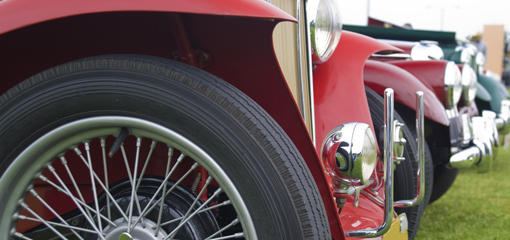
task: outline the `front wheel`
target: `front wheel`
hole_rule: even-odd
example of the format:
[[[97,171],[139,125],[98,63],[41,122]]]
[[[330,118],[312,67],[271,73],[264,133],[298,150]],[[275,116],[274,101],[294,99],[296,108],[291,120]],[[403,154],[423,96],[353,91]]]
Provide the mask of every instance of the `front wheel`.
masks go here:
[[[98,57],[76,61],[53,68],[28,79],[0,97],[0,193],[0,239],[148,239],[228,239],[233,238],[256,239],[329,239],[330,235],[323,204],[314,181],[298,151],[278,125],[255,103],[241,92],[223,81],[205,72],[177,62],[154,57],[121,55]]]

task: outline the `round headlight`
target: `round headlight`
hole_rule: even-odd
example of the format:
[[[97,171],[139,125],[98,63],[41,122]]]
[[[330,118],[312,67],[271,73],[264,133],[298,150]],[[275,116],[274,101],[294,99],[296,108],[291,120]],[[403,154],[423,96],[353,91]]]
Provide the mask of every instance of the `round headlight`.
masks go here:
[[[473,66],[474,62],[474,58],[477,52],[477,48],[474,45],[470,44],[464,44],[466,45],[458,46],[456,49],[456,51],[460,51],[460,63],[466,63],[471,65],[469,66]]]
[[[480,73],[483,72],[486,59],[484,54],[480,52],[479,51],[476,55],[475,59],[476,65],[479,68],[475,69]]]
[[[412,49],[410,54],[412,60],[430,60],[432,59],[439,60],[444,58],[444,54],[442,49],[438,46],[437,47],[437,42],[427,41],[422,41],[420,42],[415,44]]]
[[[363,185],[368,182],[373,172],[376,165],[377,155],[377,147],[374,135],[369,125],[362,123],[347,123],[333,129],[328,135],[323,144],[321,153],[323,165],[327,173],[338,186],[345,185],[351,185],[356,184]]]
[[[476,73],[468,64],[464,64],[462,68],[462,77],[463,95],[465,99],[466,105],[471,105],[472,101],[474,101],[476,95],[477,87],[477,77]]]
[[[323,63],[332,55],[339,41],[342,29],[342,26],[339,8],[333,0],[312,0],[307,2],[308,15],[313,53],[316,57],[314,59],[314,63]]]
[[[462,81],[461,73],[459,69],[455,63],[451,61],[448,61],[445,68],[444,81],[445,92],[444,95],[444,103],[446,108],[450,109],[455,107],[460,99],[462,92]]]

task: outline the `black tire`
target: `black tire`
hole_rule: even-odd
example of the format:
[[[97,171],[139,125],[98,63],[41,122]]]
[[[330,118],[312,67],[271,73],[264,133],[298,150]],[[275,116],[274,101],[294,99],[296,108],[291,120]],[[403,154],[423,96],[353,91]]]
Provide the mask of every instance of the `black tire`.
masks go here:
[[[440,164],[434,168],[434,182],[433,189],[429,203],[429,204],[434,202],[444,195],[452,185],[454,182],[459,171],[459,169],[453,168],[449,168],[444,164]]]
[[[411,140],[417,138],[416,132],[411,131],[408,123],[403,120],[396,111],[394,119],[406,124],[403,128],[404,136],[407,140],[404,151],[404,157],[407,159],[396,166],[394,178],[394,200],[414,199],[416,192],[416,170],[418,166],[416,163],[416,155],[418,148],[416,142]],[[408,219],[409,227],[408,231],[409,239],[414,239],[420,224],[421,217],[429,201],[433,182],[432,167],[432,163],[426,142],[425,145],[425,195],[421,203],[417,206],[409,208],[395,208],[397,214],[406,213]],[[369,107],[376,134],[380,131],[384,124],[384,101],[382,97],[369,88],[365,87]]]
[[[46,174],[48,164],[61,155],[48,154],[56,149],[67,151],[65,157],[75,154],[67,147],[82,149],[91,136],[90,145],[100,141],[97,131],[115,131],[114,137],[124,128],[129,131],[128,139],[136,139],[138,135],[166,143],[157,145],[155,152],[162,148],[162,158],[155,160],[163,169],[155,168],[149,170],[155,172],[164,171],[165,166],[159,163],[175,162],[176,156],[167,161],[165,155],[172,148],[188,156],[182,161],[199,163],[213,176],[235,207],[210,213],[217,218],[211,225],[221,224],[220,218],[230,217],[230,211],[234,210],[234,216],[240,216],[242,230],[248,240],[250,230],[260,239],[332,239],[323,203],[313,178],[299,152],[284,132],[268,114],[252,100],[237,89],[207,72],[171,60],[146,56],[130,55],[109,55],[78,60],[49,69],[24,81],[0,97],[0,175],[0,189],[2,193],[0,197],[0,239],[14,239],[10,233],[18,222],[10,220],[20,209],[18,202],[24,199],[37,176],[42,172]],[[145,183],[161,182],[164,175],[144,179]],[[71,200],[49,198],[51,205]],[[81,137],[85,138],[73,143],[68,136]],[[188,191],[190,184],[182,184],[181,191]],[[37,149],[50,155],[34,155]],[[126,143],[128,154],[134,150]],[[94,163],[91,168],[95,171],[99,166]],[[143,195],[150,190],[133,193]],[[128,158],[132,167],[135,158]],[[124,185],[112,183],[113,188]],[[244,205],[248,213],[240,211]],[[62,144],[73,144],[60,149]],[[120,151],[114,157],[122,158]],[[126,192],[123,198],[131,200]],[[206,215],[201,221],[209,221]],[[161,184],[171,186],[174,182]],[[108,173],[117,171],[109,168]],[[118,165],[120,171],[123,165]]]
[[[450,168],[443,162],[448,162],[449,154],[449,149],[446,154],[435,154],[435,162],[440,164],[433,166],[433,184],[428,205],[434,202],[444,195],[452,185],[455,180],[460,169]],[[399,112],[404,120],[406,125],[410,126],[411,131],[415,134],[414,117],[415,112],[406,107],[401,104],[397,104],[396,108]],[[429,149],[428,144],[426,144],[426,157],[430,157],[432,160],[432,156]]]

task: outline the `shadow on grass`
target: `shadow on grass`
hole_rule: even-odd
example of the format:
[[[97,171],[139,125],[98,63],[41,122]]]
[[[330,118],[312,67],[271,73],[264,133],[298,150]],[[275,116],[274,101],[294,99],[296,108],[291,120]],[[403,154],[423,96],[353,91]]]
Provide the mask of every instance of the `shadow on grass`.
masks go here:
[[[510,239],[510,149],[500,149],[489,173],[482,174],[478,174],[476,168],[464,169],[460,171],[454,183],[447,193],[435,202],[428,206],[422,218],[419,230],[416,239],[419,240],[460,239],[467,240],[471,239],[475,240],[496,239]]]

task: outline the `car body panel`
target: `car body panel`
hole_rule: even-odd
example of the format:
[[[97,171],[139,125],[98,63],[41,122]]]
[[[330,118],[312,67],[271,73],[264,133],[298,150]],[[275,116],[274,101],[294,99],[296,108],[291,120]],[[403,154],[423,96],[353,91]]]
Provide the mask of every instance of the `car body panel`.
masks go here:
[[[437,98],[444,104],[444,74],[447,62],[448,61],[442,60],[419,60],[411,61],[402,60],[398,61],[394,61],[388,62],[393,65],[397,66],[409,72],[415,76],[424,84],[430,88],[435,92]]]
[[[482,74],[478,74],[478,81],[482,87],[483,86],[486,89],[489,94],[490,92],[491,99],[489,100],[490,104],[491,110],[497,113],[499,113],[501,108],[501,101],[504,100],[509,99],[510,97],[506,88],[502,83],[488,76]]]
[[[425,117],[446,126],[449,125],[449,120],[445,113],[445,109],[441,101],[437,98],[432,85],[426,85],[415,76],[407,71],[395,65],[383,62],[371,60],[368,60],[365,65],[364,76],[365,85],[381,95],[386,87],[390,87],[394,89],[395,93],[395,101],[400,103],[416,111],[416,91],[424,91],[424,101]]]
[[[314,88],[316,131],[316,146],[321,146],[324,139],[331,129],[344,123],[353,122],[361,122],[368,123],[373,130],[373,127],[367,102],[363,82],[363,65],[367,58],[374,53],[382,51],[392,51],[396,52],[400,51],[399,49],[379,42],[374,39],[358,34],[347,31],[343,31],[341,39],[337,49],[326,63],[318,65],[314,73]],[[357,114],[348,114],[349,112]],[[317,151],[321,151],[319,147]]]
[[[47,0],[34,1],[28,0],[18,0],[14,1],[9,0],[5,1],[0,1],[0,34],[29,25],[63,17],[102,12],[135,11],[175,12],[201,14],[232,16],[239,16],[296,21],[293,17],[269,3],[262,1],[238,0],[218,0],[214,1],[200,0],[190,0],[186,1],[170,0],[149,0],[145,1],[131,0],[113,0],[107,1],[95,0],[81,1]]]

